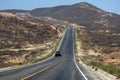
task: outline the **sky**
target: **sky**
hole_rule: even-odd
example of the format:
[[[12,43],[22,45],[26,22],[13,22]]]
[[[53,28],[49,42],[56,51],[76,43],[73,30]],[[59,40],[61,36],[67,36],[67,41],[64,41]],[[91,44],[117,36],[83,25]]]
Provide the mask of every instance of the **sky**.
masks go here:
[[[71,5],[77,3],[83,2],[87,2],[93,5],[94,5],[99,8],[109,12],[116,13],[120,15],[120,0],[0,0],[0,10],[11,9],[18,9],[27,10],[31,10],[37,8],[50,7],[62,5]]]

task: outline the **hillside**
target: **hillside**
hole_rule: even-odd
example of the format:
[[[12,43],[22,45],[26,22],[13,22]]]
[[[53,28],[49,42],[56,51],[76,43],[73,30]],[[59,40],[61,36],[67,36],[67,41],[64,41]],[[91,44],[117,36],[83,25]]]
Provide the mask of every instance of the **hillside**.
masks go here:
[[[34,16],[48,16],[53,17],[59,19],[65,20],[76,23],[80,25],[82,25],[88,27],[102,27],[100,26],[107,27],[118,27],[120,24],[119,25],[120,17],[119,15],[104,11],[88,3],[82,2],[84,3],[73,4],[75,5],[64,6],[60,6],[51,8],[43,9],[40,8],[32,10],[30,13]]]
[[[51,18],[49,21],[45,21],[46,18],[29,18],[25,17],[25,18],[18,17],[15,15],[11,13],[1,12],[0,15],[0,67],[4,67],[10,65],[17,64],[21,64],[29,61],[33,59],[33,56],[38,58],[39,59],[45,58],[45,56],[48,56],[55,47],[57,45],[58,41],[62,35],[61,35],[63,32],[65,28],[61,25],[54,21],[56,21],[56,20]],[[37,58],[33,60],[35,61]]]
[[[114,28],[102,28],[88,29],[84,26],[80,26],[78,25],[75,30],[76,36],[75,34],[76,38],[75,37],[76,45],[76,51],[77,55],[76,53],[77,60],[81,62],[81,61],[92,67],[92,69],[96,70],[101,69],[109,73],[118,77],[119,79],[120,75],[120,34],[119,30],[114,30]]]
[[[27,13],[28,12],[32,15],[38,17],[43,16],[47,16],[52,17],[58,19],[66,20],[71,22],[76,23],[80,25],[86,26],[87,27],[91,27],[89,28],[94,27],[119,27],[120,23],[119,24],[120,20],[120,15],[115,14],[113,13],[107,12],[96,7],[88,3],[84,2],[80,3],[79,3],[71,5],[58,6],[54,7],[46,8],[37,8],[30,11],[18,10],[3,10],[6,12],[11,12],[15,14],[18,13],[22,12],[23,14],[23,12]]]
[[[33,22],[30,20],[23,20],[19,19],[16,17],[5,17],[0,15],[0,37],[2,41],[0,41],[2,43],[0,49],[3,48],[9,48],[10,45],[7,44],[8,43],[10,42],[11,44],[14,43],[18,44],[19,45],[23,44],[29,41],[29,43],[41,43],[49,39],[50,38],[55,36],[56,30],[52,29],[50,24],[46,23],[43,23]],[[4,44],[6,43],[6,46]]]

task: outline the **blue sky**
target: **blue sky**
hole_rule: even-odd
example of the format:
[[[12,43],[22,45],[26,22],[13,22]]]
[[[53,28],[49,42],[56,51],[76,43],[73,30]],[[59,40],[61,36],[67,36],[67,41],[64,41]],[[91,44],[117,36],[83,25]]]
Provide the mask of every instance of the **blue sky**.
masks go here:
[[[81,2],[87,2],[92,4],[98,7],[99,8],[103,9],[103,10],[115,13],[120,14],[120,0],[1,0],[0,3],[0,10],[9,9],[18,9],[31,10],[35,8],[47,7],[51,7],[61,5],[69,5]]]

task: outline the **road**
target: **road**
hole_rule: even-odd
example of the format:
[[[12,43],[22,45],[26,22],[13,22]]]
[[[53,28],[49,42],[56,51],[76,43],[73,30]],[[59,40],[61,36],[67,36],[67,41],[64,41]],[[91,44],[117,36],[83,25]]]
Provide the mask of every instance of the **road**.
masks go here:
[[[59,46],[59,50],[61,51],[62,55],[61,57],[54,57],[54,56],[44,61],[42,61],[29,65],[20,67],[20,68],[13,69],[0,72],[0,80],[88,80],[83,73],[79,68],[77,65],[76,60],[75,62],[74,49],[74,32],[72,28],[71,27],[67,27],[69,28],[67,29],[65,34]]]

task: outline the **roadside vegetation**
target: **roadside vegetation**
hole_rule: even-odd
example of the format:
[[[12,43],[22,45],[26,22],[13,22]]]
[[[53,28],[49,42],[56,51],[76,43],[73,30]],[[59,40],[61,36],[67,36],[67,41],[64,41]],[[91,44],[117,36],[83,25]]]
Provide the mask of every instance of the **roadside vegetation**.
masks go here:
[[[90,65],[96,67],[105,71],[109,73],[118,77],[119,79],[120,77],[120,69],[117,68],[110,64],[105,65],[101,63],[93,61],[91,61]]]

